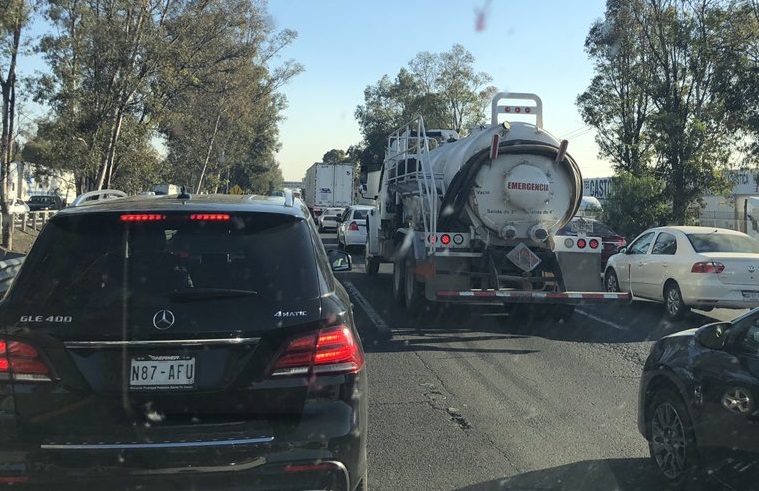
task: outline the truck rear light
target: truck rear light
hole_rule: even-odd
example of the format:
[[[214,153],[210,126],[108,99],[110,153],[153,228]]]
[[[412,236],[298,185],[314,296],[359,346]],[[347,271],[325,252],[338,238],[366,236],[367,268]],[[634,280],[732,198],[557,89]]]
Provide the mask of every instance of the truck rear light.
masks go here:
[[[587,243],[587,241],[586,240],[581,238],[577,240],[577,247],[581,249],[583,249],[586,247]]]
[[[589,242],[590,248],[593,249],[597,249],[599,246],[599,241],[595,239],[591,239]]]
[[[42,360],[38,351],[32,345],[18,341],[9,341],[11,342],[0,341],[0,381],[48,382],[52,381],[52,374],[50,369],[46,363]]]
[[[443,234],[440,239],[442,244],[445,245],[449,245],[451,242],[451,236],[447,234]]]
[[[357,222],[354,221],[350,223],[349,228],[350,231],[358,231],[359,229]]]
[[[692,265],[691,273],[714,273],[718,274],[723,272],[725,268],[724,264],[717,262],[709,261],[704,262],[698,262]]]
[[[290,340],[282,351],[277,355],[270,371],[272,376],[286,376],[305,375],[311,372],[317,374],[357,373],[364,366],[364,354],[354,337],[350,328],[343,325],[320,329],[317,333],[297,337]]]

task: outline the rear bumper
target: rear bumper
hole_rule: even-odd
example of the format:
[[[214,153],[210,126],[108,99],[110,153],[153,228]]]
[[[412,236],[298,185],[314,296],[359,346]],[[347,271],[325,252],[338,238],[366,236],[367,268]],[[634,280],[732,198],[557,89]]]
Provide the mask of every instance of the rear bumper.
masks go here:
[[[329,489],[348,491],[352,489],[347,468],[340,461],[320,460],[294,460],[286,464],[274,463],[259,463],[254,467],[246,463],[239,466],[240,470],[234,472],[224,471],[199,473],[189,469],[170,475],[163,475],[158,472],[152,475],[120,475],[112,472],[107,475],[94,475],[88,472],[79,477],[64,477],[54,474],[25,476],[26,480],[5,480],[6,485],[12,483],[14,489],[31,490],[67,490],[98,489],[156,491],[200,489],[206,490],[233,491],[263,490],[270,491],[293,491],[307,489]]]
[[[359,245],[364,246],[366,243],[366,232],[358,231],[345,231],[345,245]]]
[[[737,309],[748,308],[754,308],[759,306],[759,299],[745,299],[742,292],[755,292],[759,296],[759,285],[731,285],[725,284],[714,277],[715,281],[685,282],[679,285],[682,293],[684,303],[690,307],[699,308],[733,308]]]
[[[336,400],[307,405],[298,422],[285,427],[272,426],[271,431],[224,440],[211,438],[168,442],[145,441],[34,441],[18,438],[13,420],[6,417],[0,425],[0,486],[11,483],[19,489],[112,489],[169,490],[179,489],[228,490],[288,490],[321,489],[351,490],[356,487],[366,468],[367,407],[364,397],[351,402]],[[86,422],[82,421],[82,439],[87,437]],[[359,387],[364,387],[367,379],[361,374]]]

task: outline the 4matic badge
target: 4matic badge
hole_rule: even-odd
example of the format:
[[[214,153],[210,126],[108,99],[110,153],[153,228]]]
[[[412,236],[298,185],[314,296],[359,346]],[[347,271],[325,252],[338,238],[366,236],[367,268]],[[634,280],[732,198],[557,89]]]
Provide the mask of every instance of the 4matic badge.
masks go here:
[[[307,311],[280,311],[282,310],[275,312],[274,317],[280,317],[278,318],[287,317],[304,317],[308,316]]]

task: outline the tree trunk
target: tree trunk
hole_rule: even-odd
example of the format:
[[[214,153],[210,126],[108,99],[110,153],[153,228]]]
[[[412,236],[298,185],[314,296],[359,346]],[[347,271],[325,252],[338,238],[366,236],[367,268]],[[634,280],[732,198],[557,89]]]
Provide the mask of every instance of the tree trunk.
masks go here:
[[[204,177],[210,158],[214,144],[215,138],[217,134],[220,121],[221,113],[219,112],[216,119],[214,129],[212,133],[210,141],[208,146],[206,155],[202,169],[198,182],[196,190],[196,194],[199,194],[201,189]]]

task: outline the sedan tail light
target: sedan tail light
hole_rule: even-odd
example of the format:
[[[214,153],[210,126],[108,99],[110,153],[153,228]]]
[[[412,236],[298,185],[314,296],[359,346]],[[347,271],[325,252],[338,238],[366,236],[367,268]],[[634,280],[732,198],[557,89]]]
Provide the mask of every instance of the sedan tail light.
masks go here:
[[[9,341],[11,342],[0,341],[0,381],[48,382],[52,381],[52,372],[46,363],[42,359],[37,349],[26,343],[18,341]]]
[[[354,221],[350,223],[349,228],[350,231],[358,231],[359,229],[357,222]]]
[[[692,265],[691,273],[714,273],[718,274],[723,272],[725,268],[724,264],[718,262],[709,261],[705,262],[698,262]]]
[[[364,355],[360,346],[356,341],[349,327],[341,325],[322,329],[315,333],[291,339],[276,358],[270,371],[272,376],[306,375],[310,372],[317,374],[357,373],[364,366]]]

